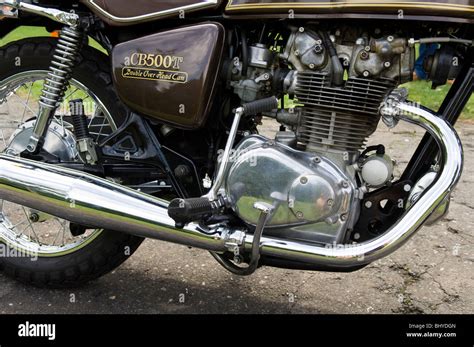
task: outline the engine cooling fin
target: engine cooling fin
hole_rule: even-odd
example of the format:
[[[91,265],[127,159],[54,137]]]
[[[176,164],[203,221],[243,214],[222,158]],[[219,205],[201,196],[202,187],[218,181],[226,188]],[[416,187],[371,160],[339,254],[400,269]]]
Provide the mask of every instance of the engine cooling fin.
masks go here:
[[[375,131],[380,119],[379,108],[385,97],[395,86],[395,82],[388,79],[382,79],[376,80],[350,77],[342,88],[330,87],[330,79],[328,74],[315,72],[302,72],[298,74],[295,92],[298,102],[304,105],[301,119],[297,134],[298,141],[306,145],[308,150],[317,149],[355,152],[363,148],[368,137]]]

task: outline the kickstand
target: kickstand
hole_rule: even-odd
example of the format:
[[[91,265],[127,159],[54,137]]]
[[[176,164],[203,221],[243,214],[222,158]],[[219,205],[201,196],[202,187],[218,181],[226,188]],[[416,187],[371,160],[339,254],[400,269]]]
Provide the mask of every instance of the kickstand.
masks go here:
[[[255,230],[252,243],[251,258],[249,265],[245,268],[239,267],[229,260],[221,255],[213,252],[211,254],[223,267],[232,273],[242,276],[247,276],[253,274],[257,269],[259,265],[260,256],[261,252],[260,253],[261,246],[260,242],[263,231],[267,223],[271,217],[274,210],[274,206],[264,202],[257,202],[252,206],[256,209],[260,211],[260,216],[257,224]]]

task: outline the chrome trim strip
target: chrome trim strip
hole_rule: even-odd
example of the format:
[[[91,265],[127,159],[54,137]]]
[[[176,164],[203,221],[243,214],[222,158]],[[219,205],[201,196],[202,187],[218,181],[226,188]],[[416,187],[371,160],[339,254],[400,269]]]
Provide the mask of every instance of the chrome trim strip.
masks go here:
[[[112,182],[78,171],[6,155],[0,155],[0,198],[48,213],[80,224],[124,232],[205,249],[216,252],[227,251],[227,241],[236,239],[235,235],[242,231],[217,228],[211,231],[202,229],[199,225],[192,223],[181,229],[176,229],[174,221],[167,214],[168,202],[139,192]],[[386,256],[399,248],[420,228],[454,188],[460,177],[463,165],[463,152],[462,145],[456,132],[448,123],[430,111],[402,103],[396,107],[405,113],[398,118],[423,127],[435,138],[441,150],[440,174],[431,187],[411,206],[397,223],[383,235],[364,243],[353,245],[335,245],[329,249],[318,245],[265,237],[261,238],[261,250],[262,254],[311,264],[341,268],[367,264]],[[250,250],[253,242],[253,235],[246,235],[242,243],[245,248]]]
[[[402,9],[409,8],[422,9],[427,8],[433,8],[454,11],[463,11],[474,12],[474,6],[457,4],[431,2],[401,1],[395,1],[383,3],[379,1],[379,2],[362,1],[358,2],[349,1],[331,2],[322,2],[318,3],[314,2],[290,2],[292,1],[278,3],[272,2],[247,3],[241,4],[234,4],[232,0],[230,0],[225,9],[225,11],[243,11],[257,9],[323,9],[339,9],[362,8],[370,8],[374,7],[385,8],[398,8]]]
[[[196,10],[208,8],[212,7],[218,4],[218,0],[206,0],[195,4],[177,7],[172,9],[155,12],[144,15],[129,17],[118,17],[113,15],[105,10],[101,7],[93,0],[88,0],[88,3],[96,9],[100,13],[107,18],[115,22],[120,23],[133,23],[143,21],[151,20],[162,17],[174,14],[177,14],[182,11]]]

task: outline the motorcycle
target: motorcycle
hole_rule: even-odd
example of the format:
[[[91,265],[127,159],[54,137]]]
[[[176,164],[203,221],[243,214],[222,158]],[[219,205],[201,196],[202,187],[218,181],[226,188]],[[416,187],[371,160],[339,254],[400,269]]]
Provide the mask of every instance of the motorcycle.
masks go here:
[[[448,213],[450,196],[462,173],[463,148],[453,127],[473,92],[473,40],[474,6],[471,0],[377,1],[335,1],[205,0],[201,1],[51,0],[4,0],[0,2],[0,33],[2,37],[20,26],[43,26],[54,36],[20,39],[0,48],[0,99],[2,104],[0,172],[0,242],[9,252],[0,258],[0,266],[6,275],[39,287],[73,287],[104,275],[130,257],[145,237],[208,250],[220,265],[236,275],[250,275],[263,265],[298,270],[353,272],[396,251],[423,226],[435,223]],[[383,145],[365,146],[381,121],[391,128],[406,121],[427,131],[401,177],[394,174],[396,164]],[[421,67],[435,88],[455,80],[440,109],[435,111],[409,101],[408,92],[399,85],[413,80],[415,66]],[[261,136],[258,129],[264,117],[281,125],[272,137]],[[429,48],[430,53],[417,61],[418,47]]]

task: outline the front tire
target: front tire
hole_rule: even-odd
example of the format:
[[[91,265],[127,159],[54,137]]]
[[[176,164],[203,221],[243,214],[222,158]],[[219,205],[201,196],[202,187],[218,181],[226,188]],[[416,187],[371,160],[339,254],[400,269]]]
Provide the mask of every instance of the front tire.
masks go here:
[[[75,248],[56,252],[44,253],[40,252],[38,257],[25,257],[13,256],[7,250],[0,259],[0,267],[6,275],[25,283],[41,287],[58,288],[75,287],[97,278],[113,270],[125,261],[139,246],[143,240],[142,238],[108,230],[102,230],[91,233],[90,239]],[[127,110],[119,100],[113,86],[108,57],[97,50],[86,45],[82,50],[77,64],[71,77],[97,98],[96,102],[102,106],[112,118],[111,123],[115,129],[122,124],[127,115]],[[44,38],[35,38],[18,41],[0,48],[0,82],[14,75],[26,75],[30,72],[47,71],[51,62],[56,43],[56,39]],[[0,245],[9,249],[17,249],[21,246],[19,242],[15,244],[14,238],[2,236],[0,229]],[[32,83],[29,89],[28,99],[31,97],[31,89],[36,90]],[[26,236],[23,242],[27,241]]]

